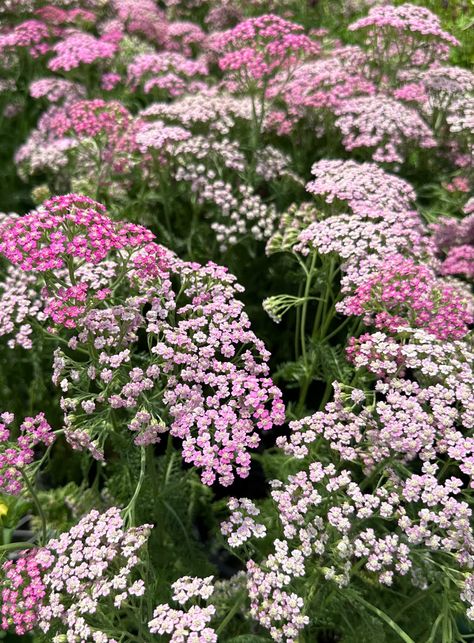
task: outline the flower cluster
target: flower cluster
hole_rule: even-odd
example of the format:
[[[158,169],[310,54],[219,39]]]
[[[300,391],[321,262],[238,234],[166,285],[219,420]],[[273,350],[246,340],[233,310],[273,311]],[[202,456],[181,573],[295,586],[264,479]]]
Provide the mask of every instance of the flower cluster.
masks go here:
[[[166,428],[158,419],[165,406],[170,417],[170,434],[183,440],[183,459],[203,469],[202,480],[211,485],[217,476],[222,484],[230,484],[234,478],[234,467],[241,478],[247,476],[250,469],[250,455],[247,450],[257,447],[260,439],[255,429],[266,430],[284,421],[284,409],[279,390],[268,376],[269,353],[250,329],[250,323],[236,294],[242,290],[227,270],[211,263],[205,266],[180,261],[161,247],[149,242],[154,237],[148,230],[136,224],[112,221],[102,205],[86,197],[73,194],[49,199],[37,212],[7,221],[2,227],[1,250],[10,261],[25,270],[43,273],[46,286],[41,292],[46,314],[59,326],[77,329],[69,344],[73,350],[79,348],[90,355],[90,362],[78,362],[57,351],[53,380],[69,396],[63,400],[68,441],[76,448],[88,448],[97,459],[104,457],[96,439],[89,415],[100,407],[110,413],[115,409],[134,409],[135,415],[129,422],[129,429],[136,433],[135,444],[142,445],[157,442]],[[114,255],[123,270],[132,256],[134,267],[128,278],[128,297],[116,304],[112,297],[111,279],[118,285],[116,264],[110,261]],[[149,364],[143,369],[139,346],[139,328],[148,336]],[[159,406],[148,407],[146,393],[159,387]],[[179,295],[173,291],[171,279],[181,281]],[[102,430],[98,436],[102,443],[108,437]],[[79,399],[84,415],[82,420],[77,408]]]
[[[415,144],[422,148],[431,148],[437,145],[430,129],[416,111],[391,98],[378,95],[369,97],[358,97],[347,100],[337,107],[335,111],[337,116],[336,125],[342,134],[344,147],[350,151],[360,148],[368,148],[372,150],[372,159],[381,163],[400,163],[404,161],[406,154],[405,150],[410,149]]]
[[[42,578],[50,563],[49,557],[33,552],[20,557],[16,562],[8,561],[1,566],[4,577],[3,588],[1,593],[2,605],[0,609],[1,619],[1,630],[7,630],[12,626],[15,633],[20,636],[33,629],[37,622],[37,610],[45,598],[46,590]]]
[[[0,417],[2,421],[0,425],[0,490],[5,493],[17,496],[23,489],[27,467],[34,461],[34,449],[37,445],[42,444],[49,446],[55,441],[55,436],[43,413],[40,413],[34,417],[26,417],[19,427],[20,434],[15,441],[11,429],[7,428],[15,420],[12,413],[4,412]]]
[[[83,32],[74,32],[53,46],[54,57],[49,60],[48,67],[53,71],[69,71],[83,65],[88,65],[100,60],[106,60],[112,58],[116,51],[116,45],[103,39],[97,38],[90,34]]]
[[[265,84],[280,70],[284,69],[288,72],[294,68],[301,59],[317,54],[320,48],[318,44],[305,35],[301,26],[287,21],[273,14],[269,14],[245,20],[232,29],[217,34],[213,37],[212,48],[219,53],[219,65],[221,69],[228,72],[231,78],[241,89],[248,88],[250,83]]]
[[[313,164],[311,172],[316,178],[307,184],[307,190],[312,194],[322,196],[327,204],[333,205],[341,202],[346,205],[356,214],[377,217],[384,212],[401,212],[410,210],[416,198],[415,192],[408,182],[392,174],[386,172],[374,163],[358,163],[354,161],[330,160],[322,160]]]
[[[175,609],[166,604],[160,604],[155,608],[152,619],[148,624],[151,634],[168,635],[170,643],[192,643],[196,641],[204,643],[217,643],[217,635],[214,629],[208,626],[216,613],[216,609],[212,604],[202,607],[197,604],[191,604],[186,611],[182,609]],[[173,592],[173,600],[183,606],[195,599],[201,599],[206,601],[212,596],[214,589],[212,584],[213,576],[202,579],[200,578],[182,577],[172,584]]]
[[[260,511],[251,500],[246,498],[240,499],[234,498],[230,498],[227,505],[231,513],[228,520],[221,523],[221,533],[225,536],[230,547],[238,547],[252,537],[259,538],[263,538],[266,534],[266,530],[265,526],[256,522],[254,517],[259,515]]]
[[[2,227],[0,243],[0,251],[10,262],[26,271],[52,271],[64,267],[73,258],[95,264],[104,259],[111,250],[134,249],[151,241],[154,235],[143,227],[128,222],[116,223],[107,216],[104,206],[84,196],[69,194],[46,201],[41,208]]]
[[[313,113],[317,110],[326,109],[332,111],[343,106],[346,100],[352,97],[360,95],[373,94],[375,90],[374,84],[359,71],[346,64],[343,58],[336,53],[330,58],[323,58],[302,64],[296,68],[290,80],[285,82],[284,75],[281,75],[282,89],[279,88],[280,77],[276,78],[269,91],[269,95],[281,93],[290,115],[299,117],[308,113]]]
[[[199,78],[206,75],[208,71],[206,63],[203,59],[197,60],[189,59],[181,54],[173,52],[165,52],[155,54],[147,53],[138,55],[129,65],[127,71],[128,82],[134,90],[142,86],[145,94],[152,92],[160,92],[166,97],[176,97],[188,92],[194,92],[205,88],[205,84]]]
[[[209,643],[271,639],[278,642],[390,640],[464,642],[474,615],[474,535],[472,511],[474,483],[474,301],[469,284],[474,276],[474,141],[472,53],[462,3],[437,8],[439,15],[418,4],[375,0],[47,0],[0,0],[0,122],[4,186],[0,218],[0,406],[16,412],[0,414],[0,633],[55,643]]]
[[[385,257],[376,274],[357,287],[353,296],[346,298],[339,308],[343,313],[363,316],[367,324],[374,323],[377,328],[385,329],[394,334],[403,327],[424,328],[430,333],[441,339],[458,339],[467,334],[469,324],[473,321],[472,314],[468,308],[464,299],[454,287],[437,278],[428,266],[416,263],[413,259],[397,255]]]
[[[9,266],[6,275],[0,285],[0,337],[8,337],[8,348],[19,346],[27,350],[33,347],[32,334],[33,330],[31,321],[35,319],[41,323],[45,320],[44,304],[36,287],[36,277],[25,272],[16,266]]]
[[[251,121],[251,103],[246,97],[242,98],[232,96],[221,92],[217,93],[211,90],[206,90],[181,97],[173,102],[155,102],[140,112],[142,118],[156,117],[170,123],[179,125],[189,130],[206,128],[206,132],[217,132],[222,135],[227,135],[239,120]]]
[[[32,82],[29,88],[30,94],[34,99],[45,98],[49,103],[69,102],[73,102],[85,96],[85,88],[79,84],[65,79],[53,78],[42,78]]]
[[[317,220],[301,231],[295,250],[305,255],[315,250],[324,255],[335,253],[344,259],[342,286],[343,292],[350,292],[356,287],[366,282],[374,273],[378,273],[381,262],[392,254],[432,260],[434,252],[433,246],[420,216],[410,205],[416,196],[408,183],[385,172],[372,163],[356,163],[352,161],[320,161],[313,165],[312,171],[318,177],[307,185],[308,191],[323,198],[336,213],[349,207],[353,214],[335,214],[321,220]]]
[[[389,4],[372,7],[367,16],[363,17],[348,26],[351,31],[364,30],[369,41],[370,47],[375,64],[382,69],[395,69],[395,73],[404,67],[427,66],[434,62],[447,58],[450,46],[456,46],[460,43],[455,37],[443,30],[438,16],[426,8],[407,3],[397,6]]]
[[[203,469],[202,480],[211,485],[217,477],[222,485],[230,484],[234,478],[234,467],[241,478],[247,476],[250,469],[250,455],[247,449],[255,448],[261,440],[254,429],[266,430],[284,421],[284,409],[279,391],[268,376],[268,352],[250,329],[250,323],[241,303],[234,297],[241,289],[224,268],[211,264],[201,267],[168,257],[159,246],[150,246],[134,257],[139,282],[131,275],[135,287],[125,304],[105,309],[92,309],[82,319],[78,334],[72,341],[72,347],[94,345],[100,352],[94,353],[91,362],[82,366],[67,359],[65,355],[57,354],[53,379],[69,395],[64,400],[68,440],[77,447],[90,449],[96,457],[103,457],[96,444],[86,437],[91,433],[89,413],[105,404],[114,409],[135,409],[139,411],[128,427],[133,431],[139,430],[138,443],[156,442],[164,429],[160,423],[152,420],[158,411],[139,407],[145,402],[144,395],[166,380],[159,397],[171,416],[170,434],[183,440],[183,459]],[[149,368],[140,368],[139,356],[132,353],[138,342],[137,330],[144,327],[151,348]],[[85,434],[78,416],[74,391],[81,392],[84,426],[89,425]],[[171,277],[180,278],[183,300],[179,300],[171,288]],[[144,313],[144,305],[151,308]]]
[[[10,30],[0,35],[0,52],[3,54],[11,49],[23,48],[27,48],[32,57],[36,57],[44,54],[50,49],[50,45],[49,41],[51,36],[50,29],[47,24],[39,20],[33,19],[22,22]]]
[[[9,582],[4,592],[6,598],[4,630],[9,616],[25,631],[35,626],[56,640],[59,635],[65,635],[67,640],[89,640],[98,643],[113,643],[114,639],[110,638],[101,628],[99,617],[101,609],[119,610],[126,601],[143,595],[146,589],[143,580],[134,580],[136,568],[141,563],[140,552],[148,540],[151,525],[126,529],[118,508],[112,507],[102,514],[95,510],[86,515],[69,531],[50,541],[42,548],[34,550],[14,563],[8,562],[4,564],[3,569]]]

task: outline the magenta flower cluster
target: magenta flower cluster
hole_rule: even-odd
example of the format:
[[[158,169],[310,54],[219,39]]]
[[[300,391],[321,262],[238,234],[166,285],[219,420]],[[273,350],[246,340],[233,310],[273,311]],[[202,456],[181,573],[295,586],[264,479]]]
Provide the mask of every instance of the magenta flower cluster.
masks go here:
[[[69,257],[95,264],[104,259],[111,250],[133,249],[150,242],[155,235],[141,226],[130,223],[115,223],[105,214],[105,207],[87,197],[71,194],[53,198],[43,204],[42,208],[3,226],[1,231],[0,252],[12,263],[27,271],[35,270],[41,272],[56,270],[65,266]]]
[[[417,264],[412,258],[406,258],[401,255],[386,256],[380,265],[378,272],[356,288],[354,295],[345,299],[339,308],[344,314],[361,315],[370,326],[371,320],[378,329],[387,330],[393,334],[407,326],[413,328],[422,328],[440,339],[459,339],[466,335],[473,318],[465,299],[455,287],[436,278],[434,273],[427,265]]]
[[[269,14],[246,20],[240,23],[234,28],[215,35],[212,40],[212,47],[219,55],[218,61],[221,69],[231,72],[239,87],[245,87],[252,82],[267,82],[280,69],[291,70],[304,57],[316,55],[320,49],[319,44],[304,35],[302,26],[289,22],[273,14]]]

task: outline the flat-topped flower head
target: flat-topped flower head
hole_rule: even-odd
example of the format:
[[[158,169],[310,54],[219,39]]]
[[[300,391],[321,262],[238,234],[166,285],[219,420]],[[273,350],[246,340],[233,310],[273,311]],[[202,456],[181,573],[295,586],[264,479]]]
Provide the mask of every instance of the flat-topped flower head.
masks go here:
[[[420,116],[417,111],[392,98],[381,95],[364,97],[356,97],[342,102],[336,109],[336,127],[341,131],[344,148],[349,151],[366,148],[370,151],[372,159],[381,163],[404,163],[408,151],[415,147],[430,148],[437,146],[432,131]]]
[[[421,328],[441,339],[458,339],[465,336],[473,319],[465,300],[453,286],[436,277],[431,269],[426,265],[416,263],[412,258],[406,258],[401,255],[388,256],[380,263],[378,271],[357,287],[355,294],[341,303],[340,308],[345,314],[365,315],[366,320],[374,322],[376,327],[395,334],[402,327]]]
[[[30,94],[33,98],[38,99],[43,98],[51,103],[68,102],[74,101],[83,97],[86,92],[84,87],[78,83],[64,79],[56,78],[41,78],[32,82],[29,88]]]
[[[19,48],[27,48],[31,56],[35,58],[49,51],[51,46],[50,42],[53,31],[50,26],[39,20],[34,19],[30,19],[19,24],[7,31],[0,34],[0,53],[2,53]]]
[[[146,94],[158,89],[167,96],[175,97],[185,93],[202,89],[206,86],[202,79],[208,74],[208,68],[206,60],[202,57],[196,60],[186,57],[179,53],[166,51],[157,53],[143,53],[136,56],[128,66],[127,73],[129,84],[134,91],[141,87]]]
[[[115,44],[94,36],[88,33],[75,31],[53,46],[54,56],[49,62],[48,67],[53,71],[69,71],[77,68],[83,65],[89,65],[98,61],[111,59],[114,55],[117,49]]]
[[[89,100],[80,100],[68,105],[66,109],[52,114],[50,127],[57,136],[73,135],[79,138],[105,136],[113,142],[125,130],[132,120],[132,116],[124,106],[118,101],[106,101],[102,99],[93,99]]]
[[[300,61],[308,56],[316,55],[320,49],[320,45],[303,33],[303,27],[272,14],[268,14],[254,18],[250,18],[238,24],[232,29],[216,34],[212,39],[212,48],[219,53],[219,65],[222,70],[227,71],[238,80],[239,84],[245,85],[252,81],[258,82],[268,80],[280,69],[291,69]]]
[[[367,35],[367,43],[375,66],[385,71],[392,69],[396,75],[400,69],[408,66],[413,67],[426,67],[433,63],[448,58],[450,47],[459,45],[459,41],[453,36],[442,28],[440,18],[427,8],[408,3],[397,6],[386,4],[372,7],[366,16],[349,25],[349,30],[354,31],[364,30]]]
[[[150,242],[155,237],[150,231],[139,225],[127,222],[116,222],[108,216],[104,206],[87,197],[75,194],[69,194],[52,198],[44,203],[41,208],[13,221],[1,229],[0,237],[0,252],[10,261],[27,271],[34,270],[42,272],[64,267],[69,259],[76,259],[94,264],[103,260],[111,250],[119,250],[137,248]]]
[[[144,580],[135,580],[136,567],[140,564],[141,552],[148,539],[152,525],[147,524],[127,529],[118,507],[112,507],[103,513],[93,509],[67,532],[60,534],[58,538],[49,540],[45,546],[4,564],[2,570],[6,578],[5,588],[2,593],[3,602],[1,627],[6,630],[13,622],[18,635],[36,627],[48,636],[48,640],[73,641],[84,640],[102,643],[112,643],[116,640],[108,636],[96,622],[95,616],[104,600],[109,610],[111,600],[115,609],[120,609],[124,602],[142,596],[145,591]]]
[[[39,443],[49,447],[55,440],[55,436],[43,413],[39,413],[34,417],[26,417],[20,426],[20,433],[17,439],[13,438],[9,427],[14,420],[14,414],[6,412],[0,415],[0,492],[12,495],[17,495],[24,489],[23,476],[28,466],[34,462],[34,449]]]
[[[416,199],[416,195],[411,185],[403,179],[385,171],[378,165],[372,162],[360,163],[350,160],[340,160],[324,159],[313,164],[311,172],[316,178],[307,184],[306,188],[310,193],[321,196],[327,204],[336,204],[340,201],[344,212],[348,207],[355,213],[370,218],[382,216],[383,211],[401,212],[409,210]]]

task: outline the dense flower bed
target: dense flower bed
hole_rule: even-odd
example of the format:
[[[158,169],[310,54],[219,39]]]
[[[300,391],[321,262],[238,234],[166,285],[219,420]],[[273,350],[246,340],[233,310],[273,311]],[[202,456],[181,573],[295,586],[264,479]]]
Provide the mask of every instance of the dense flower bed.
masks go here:
[[[474,351],[473,338],[474,306],[474,75],[465,21],[474,22],[467,5],[449,18],[431,2],[251,0],[4,0],[0,7],[0,118],[4,188],[0,197],[0,381],[0,635],[12,641],[67,643],[216,643],[368,643],[461,643],[474,637]]]

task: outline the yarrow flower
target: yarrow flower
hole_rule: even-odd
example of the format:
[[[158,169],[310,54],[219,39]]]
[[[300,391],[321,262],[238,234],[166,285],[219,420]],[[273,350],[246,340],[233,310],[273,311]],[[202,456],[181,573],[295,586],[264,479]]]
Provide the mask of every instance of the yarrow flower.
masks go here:
[[[146,95],[154,90],[163,91],[166,96],[176,97],[182,95],[187,91],[191,92],[204,89],[207,85],[200,79],[208,74],[208,69],[205,59],[192,60],[178,53],[162,52],[160,53],[146,53],[137,55],[128,66],[127,73],[128,82],[134,91],[141,86]]]
[[[212,39],[212,47],[219,55],[218,63],[221,69],[228,72],[240,89],[249,89],[252,82],[260,83],[267,83],[280,69],[284,69],[288,72],[296,66],[299,61],[308,56],[316,55],[320,51],[320,46],[303,33],[303,27],[285,20],[273,14],[268,14],[254,18],[250,18],[240,23],[232,29],[216,34]]]
[[[32,464],[34,460],[34,449],[39,443],[49,447],[55,440],[55,436],[43,413],[39,413],[34,417],[28,417],[24,419],[19,428],[20,434],[15,441],[11,429],[7,428],[15,420],[12,413],[5,412],[0,415],[0,491],[12,495],[19,495],[24,487],[24,477],[28,469],[28,465]]]
[[[9,31],[0,35],[0,52],[3,54],[9,50],[19,48],[27,48],[32,57],[35,58],[48,52],[51,47],[51,38],[53,30],[46,24],[42,21],[34,19],[30,19],[19,24]]]
[[[211,485],[217,477],[221,484],[228,485],[234,480],[234,466],[238,476],[247,477],[250,467],[250,454],[246,451],[259,445],[259,437],[255,429],[266,430],[284,421],[284,410],[280,392],[268,376],[268,354],[263,345],[250,330],[249,321],[235,295],[241,290],[225,269],[211,263],[204,267],[179,261],[170,254],[162,263],[163,251],[152,245],[134,257],[139,282],[131,273],[132,284],[140,289],[122,305],[102,310],[93,308],[82,320],[78,335],[73,340],[73,346],[88,345],[90,340],[101,352],[82,373],[74,366],[69,367],[65,356],[58,354],[53,379],[66,392],[71,387],[85,387],[83,398],[102,405],[107,402],[113,408],[135,409],[139,411],[128,427],[134,431],[145,431],[136,440],[156,442],[164,428],[149,416],[143,416],[140,408],[143,394],[154,389],[158,380],[167,382],[159,397],[171,416],[170,434],[183,440],[183,459],[203,469],[202,481]],[[67,397],[62,406],[66,410],[67,438],[76,447],[89,448],[91,441],[81,445],[82,430],[77,410],[68,421],[68,411],[77,407],[75,399]],[[133,351],[139,327],[144,327],[152,346],[149,366],[145,369],[136,364]],[[171,287],[171,277],[180,279],[185,302],[178,301]],[[86,414],[83,421],[90,432],[90,421]],[[146,304],[151,309],[144,315],[141,307]],[[100,390],[107,389],[107,400]],[[240,357],[239,346],[246,347]],[[94,378],[92,394],[90,372]],[[155,251],[156,259],[149,261]]]
[[[394,333],[406,326],[413,328],[424,328],[430,333],[441,339],[460,339],[468,332],[468,325],[473,322],[472,314],[468,309],[465,302],[452,286],[435,277],[434,273],[427,267],[401,255],[388,256],[380,263],[378,272],[372,276],[365,282],[359,285],[352,296],[345,299],[339,306],[339,310],[348,315],[363,315],[367,324],[373,322],[377,328]]]
[[[284,421],[284,409],[280,390],[272,383],[267,363],[270,354],[250,329],[249,320],[236,296],[242,289],[225,269],[211,262],[205,266],[181,261],[164,248],[151,242],[153,235],[142,226],[111,220],[102,205],[86,197],[72,194],[50,199],[37,211],[19,218],[7,218],[0,231],[0,252],[24,271],[36,271],[46,284],[40,292],[46,313],[57,325],[76,330],[68,344],[73,351],[78,348],[89,355],[89,360],[79,364],[58,349],[55,356],[53,380],[68,395],[61,402],[65,415],[66,438],[74,448],[89,450],[96,459],[103,459],[103,445],[107,437],[106,424],[91,422],[91,412],[109,414],[114,409],[134,410],[128,426],[139,446],[158,442],[167,425],[161,418],[166,411],[171,435],[183,440],[183,459],[203,470],[202,481],[211,485],[217,478],[224,486],[232,483],[235,474],[246,478],[250,469],[250,450],[259,445],[258,429],[265,431]],[[144,366],[138,331],[146,333],[149,363]],[[159,394],[151,408],[146,396],[159,385]],[[115,303],[114,294],[121,282],[120,301]],[[177,295],[173,288],[173,282],[179,284]]]
[[[216,614],[216,608],[211,604],[204,607],[195,604],[187,607],[187,612],[183,609],[175,609],[166,604],[160,604],[155,608],[152,619],[148,624],[151,634],[168,635],[170,643],[217,643],[217,635],[214,629],[208,625]],[[212,596],[214,589],[212,576],[203,579],[186,576],[179,579],[172,585],[174,591],[172,599],[181,605],[185,605],[194,599],[199,598],[206,601]]]
[[[42,548],[34,550],[14,561],[5,562],[2,569],[7,579],[6,587],[3,591],[2,628],[7,629],[13,620],[18,634],[36,627],[56,641],[58,635],[65,635],[68,640],[88,640],[100,643],[116,643],[115,639],[109,637],[102,629],[99,613],[100,606],[112,614],[122,606],[125,601],[144,594],[145,588],[143,581],[134,579],[135,571],[140,562],[140,553],[147,541],[152,525],[147,525],[126,529],[118,507],[112,507],[101,515],[96,509],[87,514],[70,530],[51,540]]]
[[[30,631],[37,625],[37,611],[44,599],[47,592],[43,582],[43,575],[50,565],[50,556],[37,555],[35,551],[20,557],[17,561],[6,561],[2,567],[2,573],[4,577],[3,586],[1,593],[2,605],[0,609],[2,630],[7,630],[11,627],[17,635],[21,636]]]
[[[33,349],[33,330],[31,322],[35,319],[41,323],[45,321],[44,303],[36,286],[36,276],[30,273],[26,273],[18,267],[10,265],[0,286],[0,337],[9,337],[7,344],[10,349],[19,346],[27,350]]]
[[[411,209],[416,199],[416,193],[408,182],[397,176],[386,172],[375,163],[360,163],[350,160],[322,160],[313,164],[311,172],[316,178],[307,184],[307,189],[310,193],[322,196],[327,204],[340,203],[347,204],[355,214],[359,214],[367,217],[380,216],[385,212],[391,211],[402,212]]]
[[[376,91],[373,83],[358,71],[353,69],[337,56],[337,50],[333,56],[305,63],[297,67],[289,80],[284,72],[277,76],[268,90],[268,96],[281,95],[291,117],[316,116],[316,110],[327,109],[332,112],[338,108],[343,106],[350,97],[361,95],[372,94]]]
[[[441,22],[438,16],[425,7],[417,6],[410,3],[405,3],[398,6],[388,4],[372,7],[367,16],[360,18],[349,26],[349,30],[353,31],[364,30],[366,37],[369,51],[375,66],[384,71],[392,69],[396,78],[398,70],[413,67],[426,67],[436,61],[448,58],[450,47],[459,45],[459,41],[453,36],[442,29]]]
[[[416,111],[391,98],[380,95],[368,97],[358,97],[343,101],[335,110],[337,117],[335,123],[343,137],[342,141],[345,148],[350,151],[361,148],[370,148],[373,160],[384,163],[404,163],[407,149],[412,149],[415,144],[422,148],[431,148],[436,146],[436,142],[429,127]]]
[[[167,126],[161,121],[155,121],[150,123],[145,123],[139,130],[136,135],[136,140],[141,152],[145,153],[150,150],[155,150],[161,152],[165,151],[169,145],[173,148],[173,144],[188,139],[192,135],[188,131],[181,127],[175,126]]]
[[[246,498],[240,499],[234,498],[230,498],[227,504],[228,508],[231,512],[228,520],[221,523],[221,533],[225,536],[230,547],[238,547],[252,537],[261,538],[265,537],[266,533],[266,527],[256,522],[254,517],[259,515],[260,511],[251,500]]]
[[[0,251],[9,261],[27,271],[35,270],[41,272],[56,270],[67,265],[68,260],[75,258],[92,263],[97,263],[104,259],[111,250],[136,248],[151,241],[154,235],[143,227],[132,223],[115,223],[107,216],[104,206],[84,196],[70,194],[50,199],[45,202],[41,209],[17,219],[3,227],[0,233]]]
[[[42,78],[32,82],[29,87],[30,95],[35,99],[45,98],[51,103],[58,103],[61,101],[71,103],[85,96],[85,88],[78,83],[64,79],[56,78]]]
[[[99,39],[90,34],[83,32],[73,32],[53,46],[54,56],[48,63],[48,67],[53,71],[69,71],[77,68],[81,65],[89,65],[99,60],[107,60],[113,57],[117,49],[116,45],[103,39]]]

